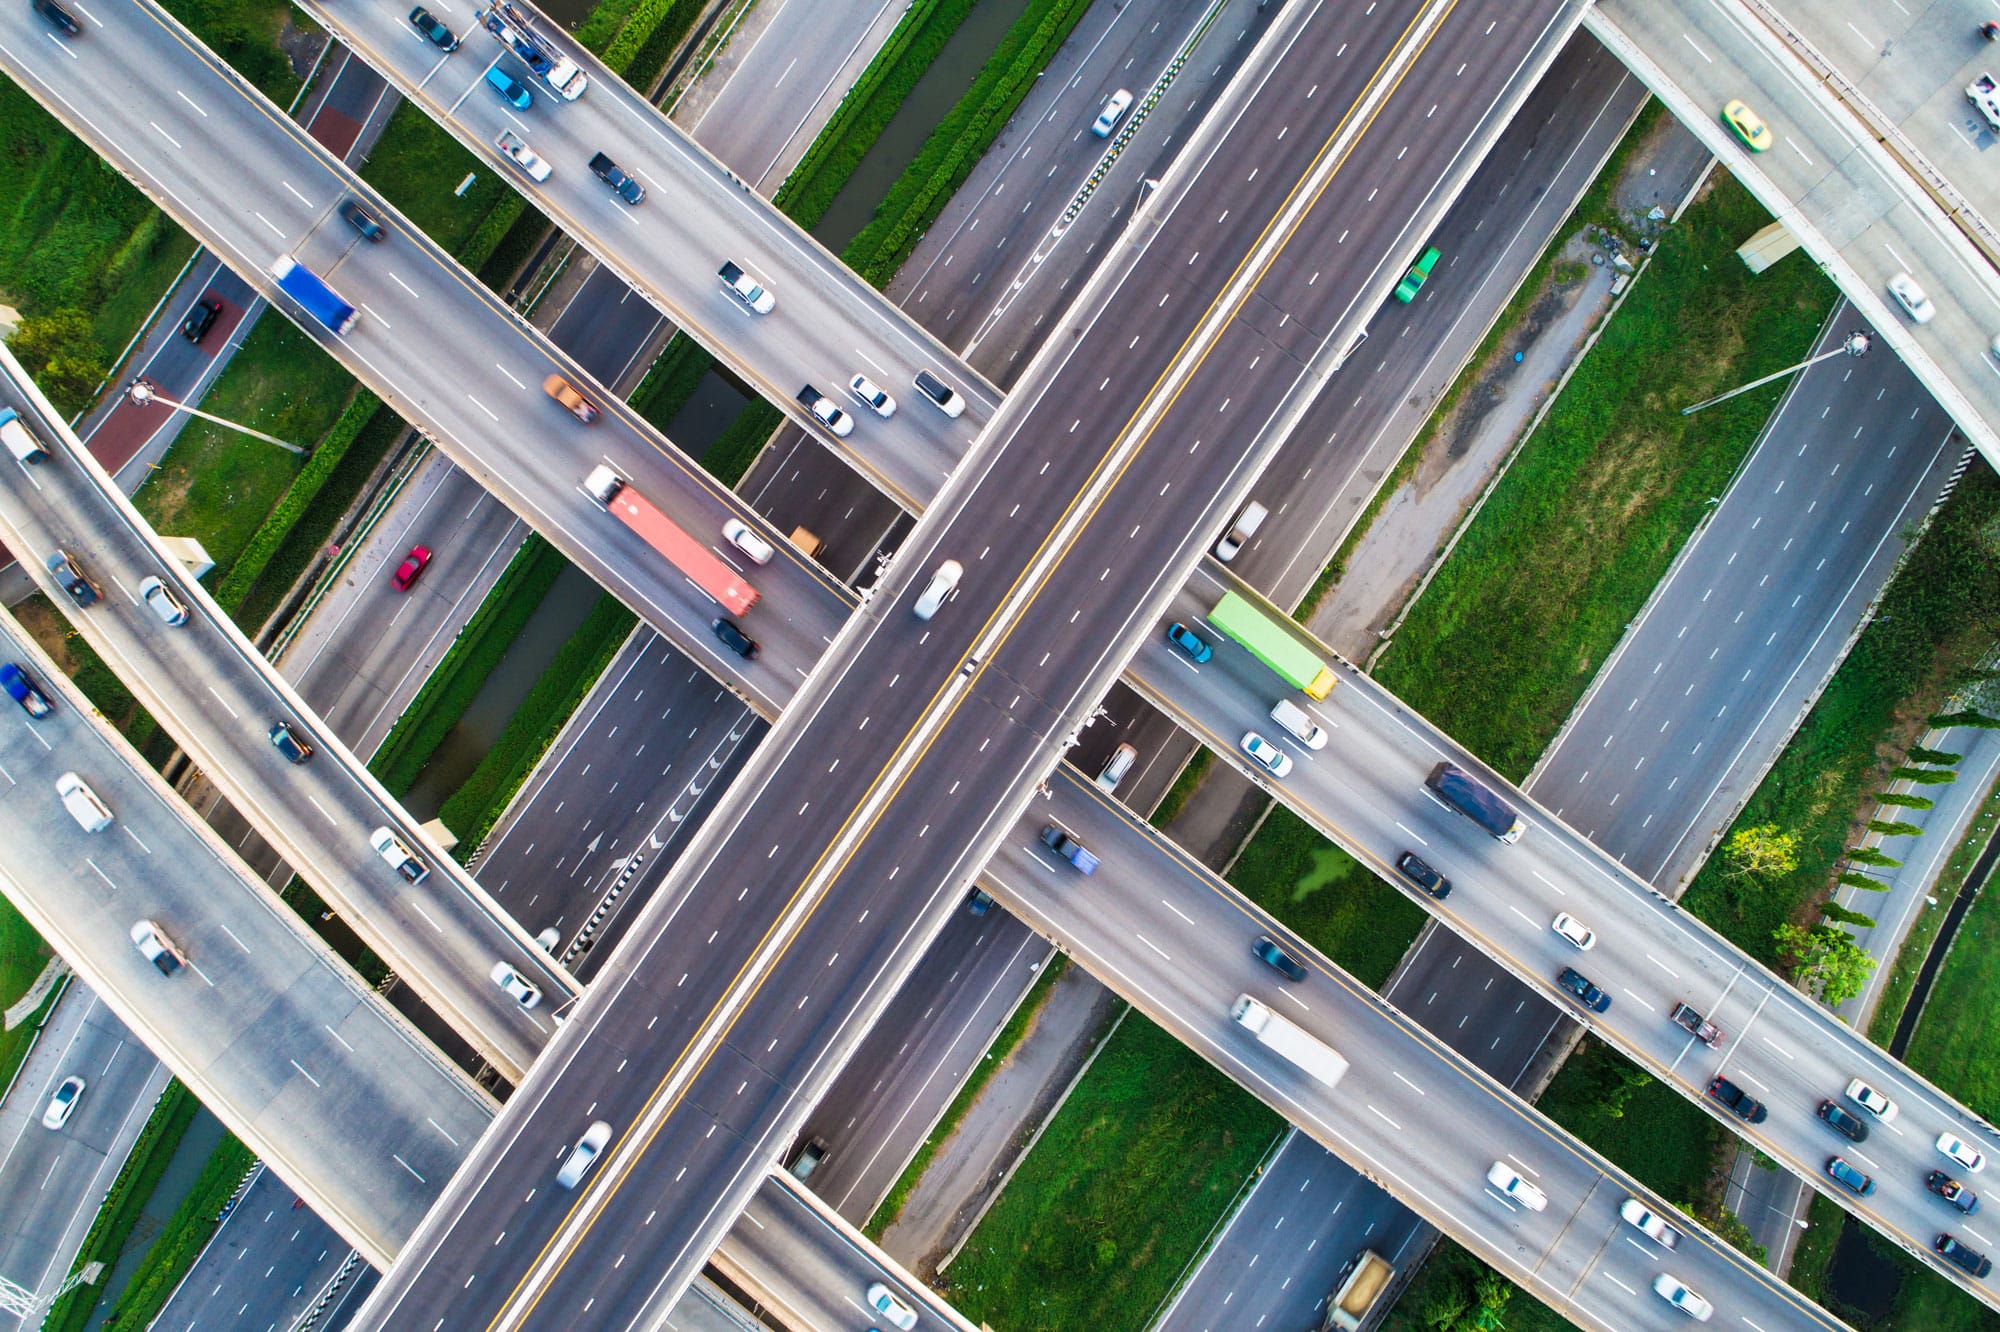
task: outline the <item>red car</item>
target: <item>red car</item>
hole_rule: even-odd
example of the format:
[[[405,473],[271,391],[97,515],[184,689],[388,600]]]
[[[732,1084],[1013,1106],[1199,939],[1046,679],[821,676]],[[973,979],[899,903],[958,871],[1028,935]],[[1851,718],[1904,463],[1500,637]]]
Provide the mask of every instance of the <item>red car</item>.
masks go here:
[[[399,591],[408,591],[427,565],[432,556],[432,551],[427,547],[418,544],[412,548],[398,567],[392,577],[392,586]]]

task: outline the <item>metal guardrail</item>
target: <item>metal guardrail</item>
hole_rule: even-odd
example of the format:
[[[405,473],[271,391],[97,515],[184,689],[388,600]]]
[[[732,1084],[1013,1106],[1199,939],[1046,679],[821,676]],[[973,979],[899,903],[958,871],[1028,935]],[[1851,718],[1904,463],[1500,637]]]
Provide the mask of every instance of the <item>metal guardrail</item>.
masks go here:
[[[2000,272],[2000,233],[1949,180],[1854,83],[1839,72],[1811,43],[1765,0],[1737,0],[1743,8],[1785,45],[1856,118],[1872,136],[1935,201],[1996,270]]]

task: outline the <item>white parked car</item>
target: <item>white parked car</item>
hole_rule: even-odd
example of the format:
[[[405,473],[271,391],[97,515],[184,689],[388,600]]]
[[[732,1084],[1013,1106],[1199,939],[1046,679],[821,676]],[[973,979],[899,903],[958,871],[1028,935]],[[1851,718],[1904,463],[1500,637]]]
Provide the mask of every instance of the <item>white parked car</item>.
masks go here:
[[[1693,1291],[1677,1278],[1663,1273],[1653,1280],[1653,1290],[1670,1304],[1697,1321],[1706,1322],[1712,1317],[1713,1307],[1705,1298]]]
[[[1938,1151],[1961,1166],[1970,1173],[1982,1172],[1985,1163],[1983,1154],[1953,1134],[1947,1132],[1940,1134],[1936,1141],[1936,1147]]]
[[[775,553],[773,546],[742,520],[733,518],[725,522],[722,529],[723,538],[757,565],[767,564]]]
[[[917,1325],[917,1313],[883,1283],[877,1282],[868,1287],[866,1298],[867,1306],[902,1332],[908,1332]]]
[[[1243,751],[1274,777],[1283,778],[1288,775],[1293,766],[1293,760],[1273,743],[1256,732],[1252,731],[1244,734],[1240,742]]]
[[[1845,1090],[1846,1097],[1885,1123],[1895,1121],[1899,1109],[1895,1102],[1859,1078],[1850,1081]]]
[[[1552,922],[1552,928],[1557,935],[1581,951],[1587,951],[1594,947],[1596,940],[1594,933],[1575,918],[1567,913],[1559,913]]]
[[[1936,307],[1924,291],[1908,273],[1898,272],[1889,279],[1887,285],[1888,291],[1912,321],[1920,325],[1929,323],[1936,315]]]
[[[1545,1209],[1548,1201],[1544,1192],[1537,1186],[1527,1180],[1515,1169],[1503,1161],[1495,1161],[1487,1173],[1487,1180],[1501,1195],[1531,1210],[1539,1212]]]

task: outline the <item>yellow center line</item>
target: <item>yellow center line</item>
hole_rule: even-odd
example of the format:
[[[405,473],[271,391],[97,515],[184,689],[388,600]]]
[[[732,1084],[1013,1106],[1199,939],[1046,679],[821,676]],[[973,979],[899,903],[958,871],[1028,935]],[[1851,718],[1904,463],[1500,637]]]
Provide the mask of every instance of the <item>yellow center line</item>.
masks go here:
[[[525,1297],[523,1289],[535,1270],[548,1258],[562,1231],[587,1207],[600,1216],[610,1199],[627,1180],[696,1079],[722,1044],[727,1031],[710,1033],[708,1029],[722,1009],[745,980],[750,958],[768,943],[782,924],[785,914],[794,906],[827,866],[827,862],[862,812],[880,794],[884,782],[891,779],[892,773],[886,770],[876,776],[851,812],[828,841],[826,848],[817,859],[756,944],[747,954],[745,967],[740,970],[703,1020],[697,1037],[672,1063],[657,1083],[654,1091],[641,1106],[638,1118],[652,1116],[656,1110],[664,1110],[654,1125],[636,1140],[622,1140],[616,1144],[619,1161],[615,1168],[606,1171],[588,1197],[579,1201],[555,1228],[555,1233],[545,1242],[514,1287],[489,1326],[496,1328],[510,1324],[515,1318],[524,1317],[533,1312],[542,1296],[565,1267],[569,1257],[580,1245],[574,1244],[556,1258],[547,1276],[531,1291],[525,1293],[526,1303],[515,1313],[510,1312],[517,1301]],[[1237,281],[1251,262],[1259,247],[1278,225],[1286,210],[1304,191],[1313,174],[1326,160],[1326,154],[1342,136],[1352,121],[1353,111],[1352,106],[1328,134],[1312,162],[1285,196],[1255,240],[1245,248],[1245,256],[1218,290],[1226,294]],[[1046,551],[1062,529],[1063,524],[1075,511],[1109,462],[1108,457],[1072,499],[1033,555],[1023,564],[1023,571],[1000,599],[996,608],[972,639],[975,644],[995,626],[1009,600],[1018,589],[1037,559]],[[936,737],[966,699],[975,695],[977,683],[984,675],[995,654],[989,650],[958,699],[952,704],[934,729],[932,737],[924,742],[893,779],[886,796],[880,802],[881,808],[886,809],[927,754]],[[1157,378],[1153,387],[1135,410],[1119,433],[1123,436],[1148,411],[1152,398],[1168,378],[1179,369],[1181,358],[1188,354],[1189,345],[1201,332],[1209,317],[1223,302],[1225,296],[1219,295],[1208,307]],[[1333,169],[1306,198],[1316,202],[1337,177],[1340,167],[1350,160],[1365,133],[1409,72],[1409,64],[1386,85],[1386,90],[1360,123],[1361,131],[1341,154]],[[1173,392],[1176,398],[1219,340],[1219,335],[1254,290],[1254,282],[1234,297],[1234,307],[1198,354],[1181,387]],[[1374,76],[1364,87],[1363,95],[1374,90],[1383,70],[1404,54],[1404,43],[1427,15],[1421,10],[1411,18],[1402,35],[1384,57]],[[903,743],[893,752],[900,755],[911,737],[922,728],[946,692],[958,678],[955,672],[942,681],[905,735]],[[783,955],[782,947],[779,956],[749,983],[738,1009],[740,1015],[760,991],[765,981],[778,969],[777,962]],[[1458,0],[1445,0],[1438,14],[1439,21],[1409,53],[1412,62],[1428,45],[1446,16],[1454,9]],[[829,882],[837,877],[858,852],[865,836],[848,851],[826,877]],[[1309,206],[1300,211],[1281,235],[1285,240],[1294,234],[1312,210]],[[1284,249],[1282,241],[1264,260],[1262,271],[1267,271]],[[1152,435],[1166,415],[1164,410],[1156,414],[1155,421],[1140,438],[1141,444]],[[815,903],[793,929],[792,940],[796,939],[817,907]],[[1134,449],[1125,461],[1117,466],[1114,477],[1122,476],[1141,449]],[[678,1087],[669,1092],[669,1085],[675,1082],[691,1056],[695,1055],[695,1061]],[[995,649],[1004,642],[1021,617],[1017,618],[1002,631],[1002,636],[994,645]],[[1076,534],[1072,534],[1063,547],[1064,554],[1074,545]],[[626,1152],[627,1141],[638,1141],[638,1150]],[[585,1232],[595,1223],[596,1217],[592,1217],[585,1223]],[[1105,496],[1100,496],[1094,507],[1101,507]],[[704,1045],[701,1036],[713,1036]],[[869,826],[879,820],[879,813]],[[696,1045],[703,1045],[697,1055]]]

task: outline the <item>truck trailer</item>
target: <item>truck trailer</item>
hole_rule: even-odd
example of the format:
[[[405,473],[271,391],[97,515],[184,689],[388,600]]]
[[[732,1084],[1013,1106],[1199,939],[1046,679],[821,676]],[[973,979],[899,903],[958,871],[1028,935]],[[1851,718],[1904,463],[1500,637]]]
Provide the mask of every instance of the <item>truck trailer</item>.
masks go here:
[[[529,69],[565,101],[575,101],[588,86],[588,76],[552,43],[535,30],[527,15],[505,0],[500,1],[476,13],[475,17],[491,34],[525,63]]]
[[[1388,1288],[1395,1275],[1394,1267],[1373,1250],[1362,1250],[1345,1267],[1329,1300],[1327,1314],[1319,1332],[1357,1332]]]
[[[608,466],[598,466],[585,478],[585,489],[606,506],[607,510],[683,573],[696,586],[737,615],[745,614],[756,604],[760,593],[740,574],[634,490]]]
[[[272,265],[270,271],[283,291],[318,322],[336,335],[343,335],[351,328],[357,317],[355,308],[344,300],[328,285],[290,255],[281,255]]]
[[[1514,810],[1469,773],[1450,762],[1440,762],[1427,780],[1427,785],[1450,807],[1474,821],[1500,841],[1510,844],[1519,840],[1526,826]]]
[[[1349,1062],[1334,1049],[1246,993],[1236,999],[1230,1010],[1231,1018],[1255,1036],[1258,1041],[1328,1087],[1336,1085],[1349,1067]]]

